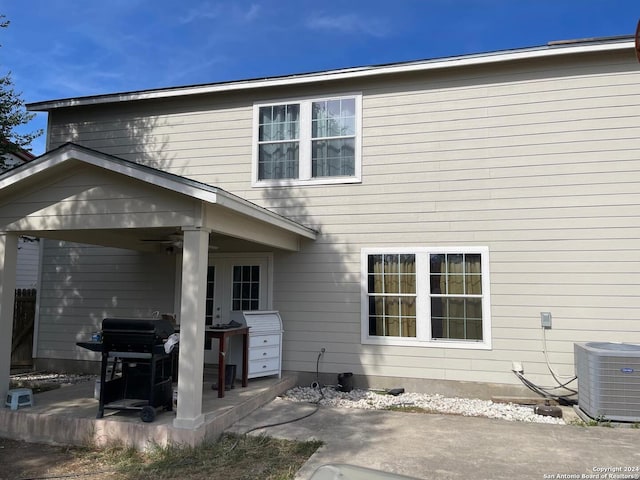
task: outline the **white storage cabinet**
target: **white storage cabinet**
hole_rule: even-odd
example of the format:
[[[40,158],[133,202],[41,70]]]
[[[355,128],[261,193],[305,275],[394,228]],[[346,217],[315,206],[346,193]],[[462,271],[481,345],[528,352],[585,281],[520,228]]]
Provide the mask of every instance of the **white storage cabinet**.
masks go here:
[[[249,328],[249,358],[248,379],[252,378],[275,375],[281,378],[282,352],[282,338],[283,330],[281,317],[277,311],[246,311],[242,313]]]

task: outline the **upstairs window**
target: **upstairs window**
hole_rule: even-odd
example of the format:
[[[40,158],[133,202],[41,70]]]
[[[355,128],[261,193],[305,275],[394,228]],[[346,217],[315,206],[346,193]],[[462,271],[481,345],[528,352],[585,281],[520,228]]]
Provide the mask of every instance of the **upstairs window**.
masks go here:
[[[254,167],[254,185],[346,183],[360,182],[360,124],[361,98],[357,95],[348,96],[317,99],[308,99],[272,104],[255,104],[254,109],[255,124]]]

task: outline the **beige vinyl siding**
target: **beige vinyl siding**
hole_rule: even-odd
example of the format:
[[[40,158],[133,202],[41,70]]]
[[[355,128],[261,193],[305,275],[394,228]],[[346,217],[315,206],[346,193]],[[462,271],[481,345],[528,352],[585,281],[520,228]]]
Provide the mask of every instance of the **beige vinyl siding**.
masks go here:
[[[40,250],[39,245],[39,241],[27,241],[29,240],[19,239],[17,262],[16,283],[16,288],[21,289],[32,289],[37,288]]]
[[[142,162],[222,188],[320,230],[320,238],[295,254],[274,252],[274,308],[280,310],[284,323],[283,369],[315,372],[317,351],[327,348],[320,367],[327,372],[349,371],[374,375],[517,384],[510,362],[519,360],[534,383],[553,384],[544,361],[540,311],[551,311],[554,327],[546,333],[550,359],[561,375],[573,374],[573,342],[594,340],[640,342],[640,215],[640,154],[637,146],[640,133],[640,74],[632,52],[527,62],[395,76],[312,87],[201,96],[181,105],[177,100],[139,102],[123,107],[109,106],[52,112],[51,147],[70,140],[109,153]],[[361,345],[360,254],[362,247],[488,246],[490,259],[492,347],[489,351],[407,346]],[[251,188],[252,102],[348,92],[363,94],[362,184],[303,187]]]
[[[637,70],[630,60],[628,70],[579,76],[580,68],[567,67],[572,75],[513,83],[500,75],[483,86],[456,87],[454,82],[408,91],[392,91],[391,87],[363,91],[363,185],[351,188],[321,188],[306,191],[300,209],[285,207],[303,221],[318,221],[325,238],[316,246],[335,258],[346,256],[357,262],[358,247],[407,246],[487,245],[490,249],[493,349],[489,352],[406,347],[374,347],[359,344],[360,325],[359,302],[345,302],[345,292],[360,289],[359,263],[330,277],[320,260],[304,264],[305,276],[317,278],[322,299],[328,284],[341,286],[332,305],[324,306],[327,315],[314,314],[310,321],[291,324],[285,334],[285,369],[301,364],[313,372],[314,357],[307,352],[327,348],[322,364],[327,370],[424,378],[514,383],[518,382],[510,371],[513,359],[523,362],[528,376],[542,384],[553,384],[544,361],[539,311],[552,311],[554,328],[546,333],[552,364],[564,375],[573,374],[573,342],[596,340],[640,342],[638,251],[640,156],[636,147],[640,124],[637,114],[640,90]],[[316,307],[306,309],[297,299],[310,295],[298,274],[286,272],[274,291],[283,293],[292,313],[283,317],[307,318]],[[277,194],[267,203],[277,207]],[[324,240],[336,248],[333,256]]]
[[[175,225],[177,215],[181,218],[196,217],[196,202],[180,194],[168,195],[161,187],[149,186],[142,187],[135,179],[127,179],[120,175],[77,163],[69,169],[51,172],[46,183],[28,191],[10,203],[0,204],[0,219],[11,229],[29,230],[98,229],[119,228],[122,224],[119,215],[126,215],[131,225],[160,227]]]
[[[53,112],[54,124],[49,139],[51,147],[70,141],[129,160],[136,161],[205,183],[214,184],[240,184],[248,186],[250,181],[251,163],[245,160],[251,156],[252,110],[243,102],[234,101],[220,104],[204,101],[193,106],[196,112],[181,104],[157,105],[147,103],[144,110],[136,108],[123,112],[118,110],[110,114],[109,110],[91,108],[83,109],[80,122],[64,113]]]
[[[136,317],[150,316],[155,311],[172,312],[175,286],[175,256],[143,254],[134,251],[100,247],[49,240],[44,243],[42,274],[42,287],[39,293],[40,308],[39,313],[38,344],[35,355],[39,358],[76,359],[99,360],[99,356],[75,345],[79,341],[89,341],[92,332],[100,330],[102,320],[109,316]]]

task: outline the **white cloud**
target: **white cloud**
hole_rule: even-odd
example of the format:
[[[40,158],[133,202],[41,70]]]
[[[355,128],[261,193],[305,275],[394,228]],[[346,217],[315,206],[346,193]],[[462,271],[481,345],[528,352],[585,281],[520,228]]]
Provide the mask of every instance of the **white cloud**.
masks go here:
[[[222,8],[218,5],[212,5],[207,2],[197,8],[193,8],[189,10],[186,14],[178,18],[178,22],[183,25],[191,23],[197,20],[206,19],[214,19],[219,18],[222,12]]]
[[[256,4],[252,4],[249,9],[244,15],[245,20],[248,21],[252,21],[257,18],[260,11],[260,6]]]
[[[385,21],[374,18],[367,18],[361,15],[353,14],[344,14],[335,16],[323,15],[319,15],[311,18],[305,23],[309,28],[317,30],[332,30],[347,34],[363,34],[376,37],[386,37],[389,33],[389,29]]]
[[[246,10],[233,3],[218,3],[213,5],[207,1],[196,8],[191,8],[182,16],[178,17],[178,23],[185,25],[200,20],[210,20],[221,19],[235,21],[241,21],[250,22],[257,18],[261,8],[259,4],[250,4]]]

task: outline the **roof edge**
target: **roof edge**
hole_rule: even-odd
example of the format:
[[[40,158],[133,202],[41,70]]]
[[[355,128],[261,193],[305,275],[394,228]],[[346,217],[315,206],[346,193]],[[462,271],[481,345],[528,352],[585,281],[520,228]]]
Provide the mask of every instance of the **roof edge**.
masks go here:
[[[359,78],[391,74],[413,72],[514,61],[518,60],[551,57],[576,54],[622,50],[635,47],[632,35],[602,39],[589,39],[581,41],[552,42],[544,46],[440,58],[435,59],[380,65],[348,68],[301,74],[207,84],[127,92],[71,98],[29,103],[26,106],[29,111],[49,111],[61,108],[116,103],[141,100],[159,99],[194,95],[305,84],[321,81],[330,81]]]

